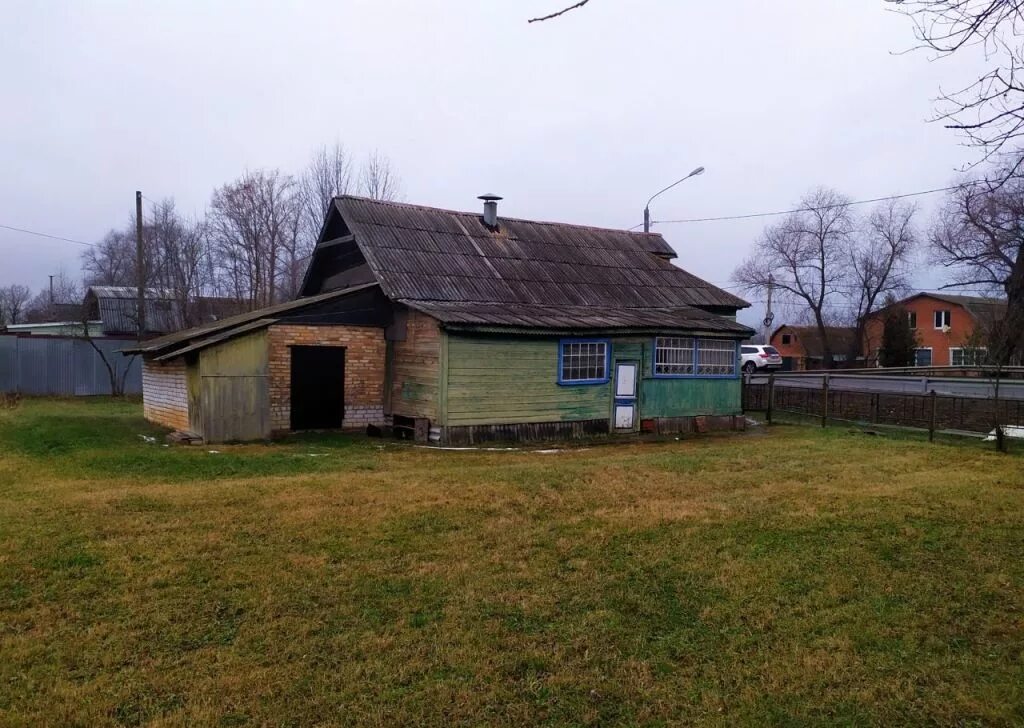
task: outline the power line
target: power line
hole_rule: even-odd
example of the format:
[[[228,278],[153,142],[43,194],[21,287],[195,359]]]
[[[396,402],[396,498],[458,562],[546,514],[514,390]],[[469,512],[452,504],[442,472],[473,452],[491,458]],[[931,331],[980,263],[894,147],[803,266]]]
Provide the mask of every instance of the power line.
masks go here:
[[[653,221],[654,224],[669,224],[726,221],[760,218],[784,215],[800,212],[811,211],[817,209],[823,210],[838,207],[844,207],[875,203],[885,201],[902,199],[955,190],[967,185],[980,183],[982,181],[973,181],[962,184],[897,195],[885,196],[818,207],[805,207],[787,210],[737,215],[712,217]]]
[[[74,239],[52,235],[47,233],[6,225],[0,223],[0,228],[41,237],[92,247],[97,244]]]

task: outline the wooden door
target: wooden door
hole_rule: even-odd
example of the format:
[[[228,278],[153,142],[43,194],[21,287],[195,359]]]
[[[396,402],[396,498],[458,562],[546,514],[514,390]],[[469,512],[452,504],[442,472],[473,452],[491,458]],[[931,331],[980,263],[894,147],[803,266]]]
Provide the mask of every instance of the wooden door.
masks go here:
[[[615,365],[613,419],[613,428],[617,431],[631,431],[635,429],[638,421],[637,394],[639,365],[634,361],[617,361]]]

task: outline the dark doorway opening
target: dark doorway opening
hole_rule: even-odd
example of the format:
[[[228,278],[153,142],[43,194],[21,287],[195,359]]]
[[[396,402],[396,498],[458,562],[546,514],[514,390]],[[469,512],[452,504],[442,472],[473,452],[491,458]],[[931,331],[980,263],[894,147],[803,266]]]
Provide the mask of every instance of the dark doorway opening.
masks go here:
[[[341,428],[344,410],[344,383],[345,349],[341,347],[309,346],[292,346],[291,351],[291,404],[290,425],[293,430]]]

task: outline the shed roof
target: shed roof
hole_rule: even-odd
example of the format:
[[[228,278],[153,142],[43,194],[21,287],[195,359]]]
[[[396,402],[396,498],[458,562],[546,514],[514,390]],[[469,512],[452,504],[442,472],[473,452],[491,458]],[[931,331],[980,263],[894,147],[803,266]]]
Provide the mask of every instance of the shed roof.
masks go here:
[[[603,310],[683,308],[693,306],[736,310],[750,305],[746,301],[670,263],[676,252],[657,234],[500,217],[496,229],[485,225],[480,214],[456,211],[342,195],[334,205],[387,296],[393,300],[428,302],[598,307]],[[329,248],[317,252],[329,258]]]

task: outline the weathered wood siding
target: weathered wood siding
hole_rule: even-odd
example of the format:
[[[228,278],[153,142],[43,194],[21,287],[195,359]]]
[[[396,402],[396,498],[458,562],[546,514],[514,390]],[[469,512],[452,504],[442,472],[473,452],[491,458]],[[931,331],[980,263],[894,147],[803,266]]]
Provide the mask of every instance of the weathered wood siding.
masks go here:
[[[424,417],[436,422],[439,418],[440,360],[441,356],[442,336],[438,321],[417,311],[409,310],[404,340],[392,342],[391,412],[395,415],[409,417]]]
[[[448,334],[445,349],[442,422],[447,428],[474,425],[582,421],[612,418],[613,384],[562,386],[558,384],[558,338],[548,338]],[[740,412],[741,384],[739,378],[654,378],[652,372],[653,338],[620,337],[612,339],[612,376],[616,361],[634,361],[640,365],[638,419],[682,417],[701,415],[732,415]]]
[[[271,434],[268,383],[268,356],[266,331],[260,331],[202,350],[199,360],[200,397],[202,404],[202,434],[206,442],[241,441],[268,438]]]
[[[557,382],[558,340],[508,337],[474,337],[450,334],[447,343],[447,380],[445,425],[452,426],[499,423],[510,424],[600,419],[610,417],[610,385],[560,386]]]

